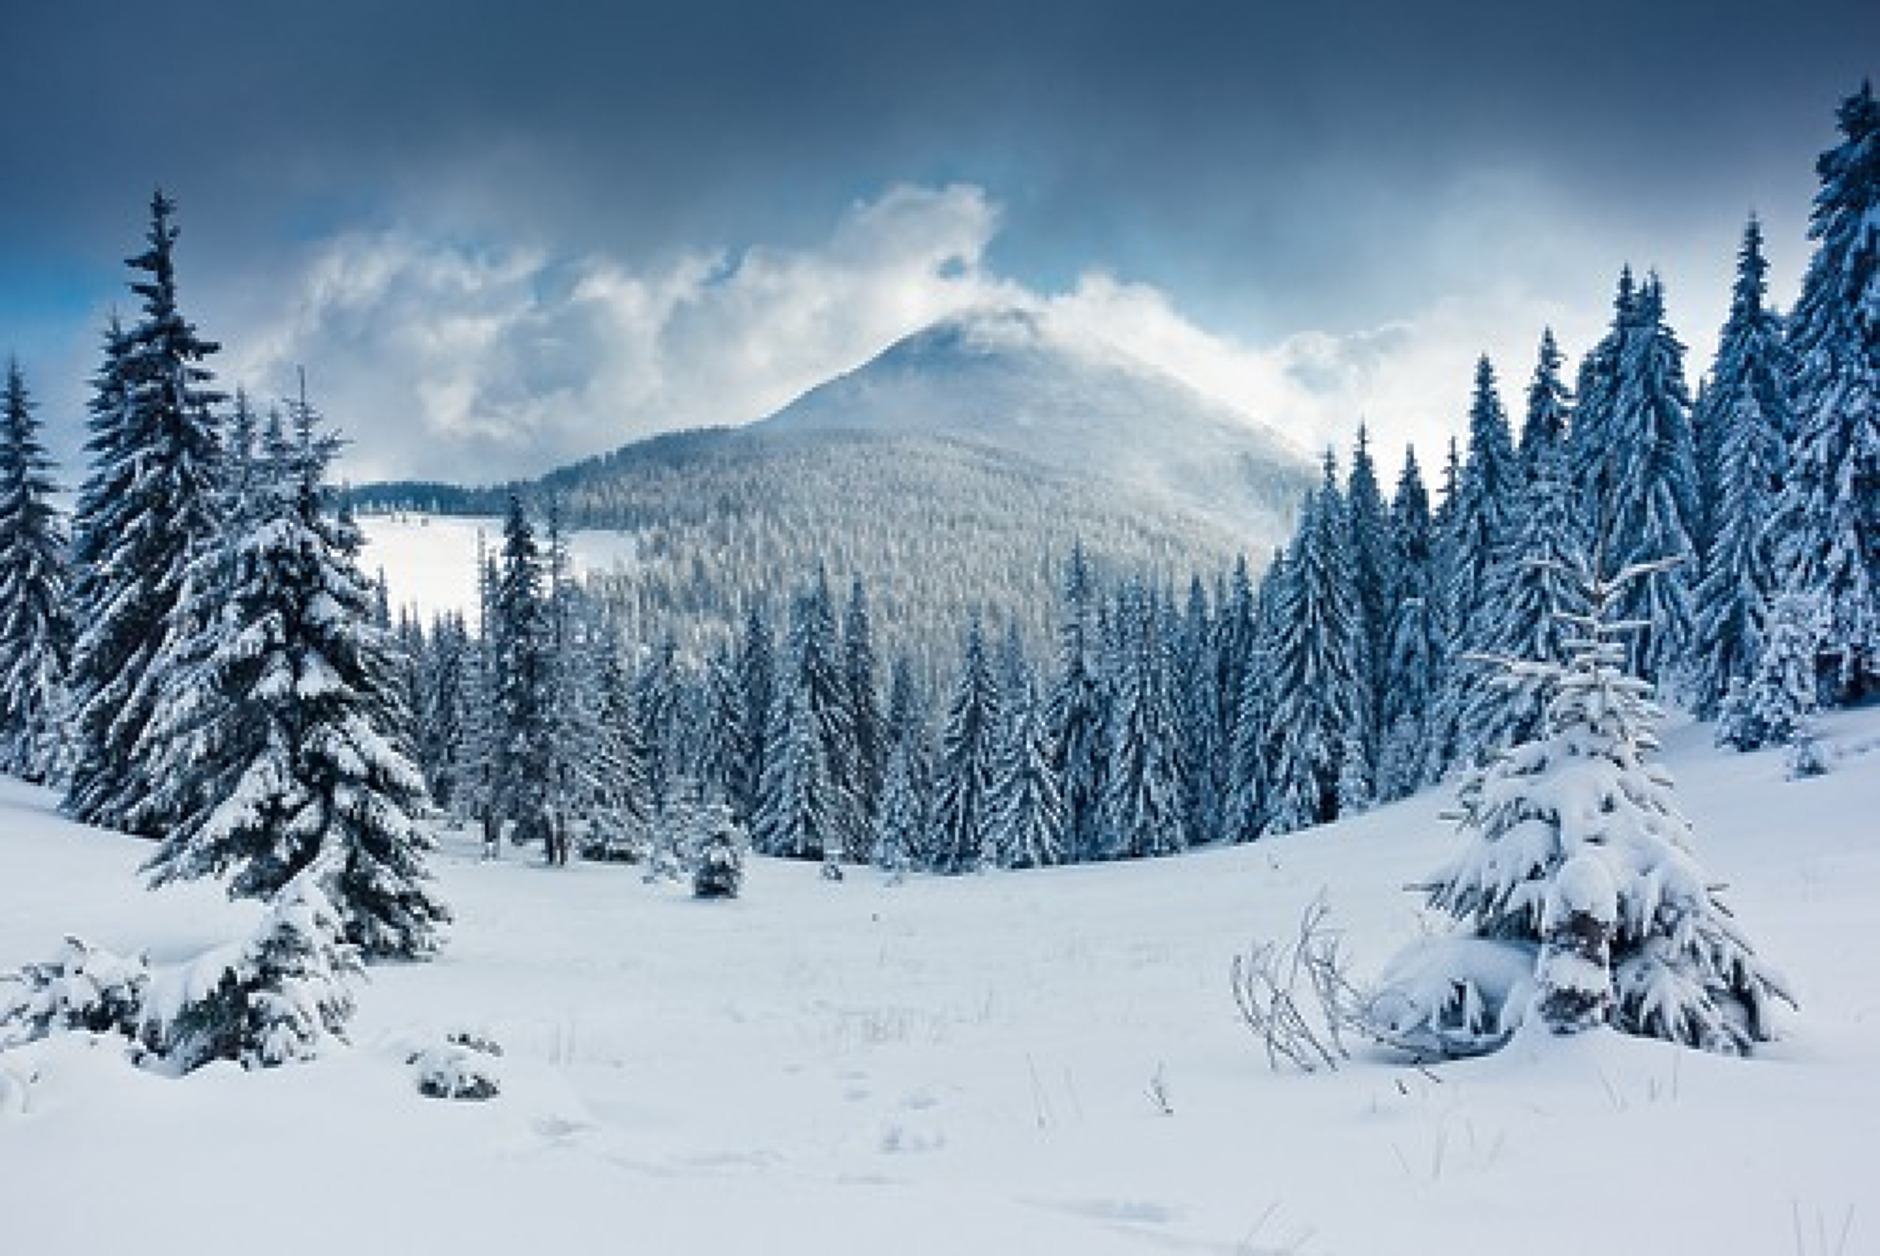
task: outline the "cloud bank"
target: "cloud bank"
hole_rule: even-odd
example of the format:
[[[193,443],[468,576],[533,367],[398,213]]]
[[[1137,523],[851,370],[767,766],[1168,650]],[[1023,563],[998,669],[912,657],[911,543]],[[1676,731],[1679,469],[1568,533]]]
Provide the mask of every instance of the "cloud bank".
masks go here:
[[[1061,292],[1042,292],[1000,274],[988,259],[1001,227],[1001,209],[980,187],[899,185],[850,207],[821,238],[795,247],[762,246],[685,255],[657,267],[639,268],[612,256],[561,257],[537,248],[445,242],[409,231],[341,234],[313,246],[276,307],[247,310],[244,341],[231,344],[221,372],[262,398],[284,391],[304,364],[315,400],[351,442],[344,470],[351,479],[432,478],[478,483],[529,476],[661,431],[754,421],[930,322],[970,309],[1002,304],[1046,310],[1061,329],[1113,345],[1278,430],[1304,451],[1348,447],[1357,423],[1366,422],[1388,473],[1412,440],[1432,466],[1450,433],[1460,430],[1474,358],[1486,350],[1497,358],[1511,412],[1516,414],[1541,327],[1552,324],[1571,354],[1588,344],[1599,328],[1514,286],[1444,300],[1377,327],[1300,333],[1259,345],[1203,328],[1159,288],[1091,270]]]

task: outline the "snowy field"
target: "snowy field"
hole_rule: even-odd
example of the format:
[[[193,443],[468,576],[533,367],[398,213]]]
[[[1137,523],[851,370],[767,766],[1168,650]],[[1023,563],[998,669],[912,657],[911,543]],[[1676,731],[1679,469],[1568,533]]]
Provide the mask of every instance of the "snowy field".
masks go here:
[[[435,614],[449,610],[474,615],[477,602],[477,560],[479,539],[489,555],[500,554],[504,520],[492,517],[448,516],[403,512],[363,516],[358,520],[368,542],[359,562],[367,573],[386,573],[393,610],[413,609],[427,628]],[[609,572],[630,564],[635,554],[632,536],[621,532],[589,530],[570,535],[569,549],[577,578],[594,572]]]
[[[1778,755],[1718,755],[1698,727],[1672,730],[1668,757],[1707,864],[1751,937],[1803,997],[1780,1042],[1752,1061],[1724,1059],[1598,1033],[1576,1041],[1518,1041],[1499,1057],[1426,1070],[1365,1052],[1334,1075],[1274,1074],[1236,1014],[1226,980],[1230,958],[1255,938],[1283,936],[1322,889],[1365,972],[1426,926],[1404,885],[1435,867],[1455,839],[1435,795],[1307,834],[1165,861],[883,885],[867,874],[830,886],[811,867],[754,860],[742,900],[703,904],[621,867],[541,868],[515,852],[482,864],[468,839],[449,838],[437,872],[459,919],[438,962],[375,970],[361,994],[350,1051],[255,1075],[217,1065],[179,1082],[137,1072],[111,1044],[71,1036],[0,1054],[0,1251],[12,1253],[515,1253],[577,1250],[689,1253],[1346,1253],[1880,1253],[1880,1198],[1872,1150],[1880,1093],[1880,709],[1826,720],[1832,775],[1785,784]],[[237,932],[254,914],[202,885],[146,894],[135,873],[148,845],[61,822],[46,792],[0,783],[0,970],[49,956],[68,931],[110,948],[176,958]],[[406,1059],[459,1028],[500,1041],[503,1095],[485,1104],[419,1098]]]

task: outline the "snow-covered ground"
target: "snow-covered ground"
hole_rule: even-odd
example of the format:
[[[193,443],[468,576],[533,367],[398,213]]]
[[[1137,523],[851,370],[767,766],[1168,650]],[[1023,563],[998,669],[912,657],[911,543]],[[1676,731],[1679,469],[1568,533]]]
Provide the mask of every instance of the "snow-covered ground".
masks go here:
[[[459,517],[402,512],[394,514],[364,515],[359,521],[368,543],[360,561],[365,571],[385,573],[393,611],[410,608],[427,627],[435,614],[452,610],[474,615],[477,602],[477,558],[480,541],[490,556],[500,553],[504,520],[490,517]],[[577,577],[596,572],[610,572],[631,564],[634,555],[633,538],[625,533],[588,529],[571,534],[569,548]]]
[[[1880,1251],[1880,1205],[1871,1145],[1880,1099],[1880,709],[1826,720],[1835,771],[1805,783],[1783,782],[1779,756],[1713,753],[1700,727],[1674,728],[1667,753],[1706,862],[1754,942],[1789,975],[1804,1003],[1778,1044],[1749,1061],[1608,1036],[1518,1042],[1497,1057],[1425,1070],[1365,1052],[1334,1075],[1273,1074],[1236,1014],[1226,983],[1230,958],[1257,938],[1283,936],[1323,890],[1360,970],[1372,971],[1425,925],[1404,885],[1435,867],[1455,839],[1437,794],[1307,834],[1165,861],[883,885],[869,874],[825,884],[814,867],[754,860],[741,900],[704,904],[619,866],[547,870],[514,853],[484,864],[468,839],[450,838],[436,868],[459,921],[437,962],[373,970],[347,1052],[263,1073],[216,1066],[179,1081],[136,1072],[111,1045],[73,1036],[0,1054],[0,1251],[26,1253],[554,1252],[1107,1253],[1866,1253]],[[147,894],[135,874],[148,845],[61,822],[44,791],[0,783],[0,970],[52,954],[63,934],[173,959],[239,931],[255,911],[200,885]],[[488,1104],[419,1098],[407,1057],[460,1028],[501,1042],[504,1093]]]

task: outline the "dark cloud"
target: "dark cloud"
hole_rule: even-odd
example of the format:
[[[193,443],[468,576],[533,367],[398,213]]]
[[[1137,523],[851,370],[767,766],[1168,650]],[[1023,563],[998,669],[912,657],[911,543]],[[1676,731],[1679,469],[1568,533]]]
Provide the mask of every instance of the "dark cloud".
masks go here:
[[[1093,264],[1160,286],[1201,317],[1251,337],[1322,326],[1342,334],[1388,322],[1435,290],[1458,286],[1452,217],[1467,216],[1497,265],[1555,279],[1558,222],[1573,220],[1607,253],[1574,300],[1597,300],[1620,261],[1663,262],[1672,248],[1722,245],[1752,205],[1769,215],[1773,245],[1801,231],[1816,152],[1832,140],[1832,104],[1873,68],[1880,11],[1870,0],[1807,0],[1789,5],[1601,0],[1571,5],[1241,0],[955,0],[923,6],[870,2],[488,3],[481,0],[187,0],[165,5],[96,0],[19,6],[6,20],[8,107],[0,121],[6,176],[0,198],[0,334],[26,338],[35,318],[71,321],[86,292],[113,294],[155,183],[181,197],[189,282],[236,310],[302,246],[351,230],[398,229],[474,246],[536,246],[657,268],[692,250],[756,241],[787,249],[821,238],[851,205],[898,183],[981,185],[1005,209],[990,263],[1034,287],[1063,287]],[[1484,177],[1524,188],[1498,218],[1469,203]]]

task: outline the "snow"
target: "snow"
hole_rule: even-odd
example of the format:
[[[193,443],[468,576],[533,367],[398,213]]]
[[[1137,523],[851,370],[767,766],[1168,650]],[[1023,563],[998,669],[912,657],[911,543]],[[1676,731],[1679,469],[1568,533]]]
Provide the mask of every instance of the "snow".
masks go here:
[[[360,516],[358,523],[368,543],[359,560],[364,571],[385,573],[394,616],[402,609],[411,608],[426,625],[440,612],[460,612],[473,620],[477,612],[477,560],[479,537],[491,556],[500,549],[503,521],[494,517],[442,516],[403,512]],[[601,530],[572,531],[568,540],[576,577],[631,567],[636,556],[632,534]]]
[[[1257,939],[1286,938],[1322,889],[1361,976],[1433,927],[1405,888],[1455,849],[1443,790],[1288,838],[1162,860],[883,884],[871,874],[826,883],[815,865],[750,858],[741,898],[707,903],[616,864],[547,869],[513,851],[481,863],[473,834],[447,834],[435,868],[459,919],[436,961],[372,969],[344,1050],[262,1073],[217,1064],[179,1081],[135,1069],[108,1039],[66,1034],[0,1053],[0,1225],[8,1252],[45,1256],[127,1245],[149,1253],[514,1252],[600,1245],[685,1252],[1124,1253],[1585,1253],[1593,1234],[1634,1252],[1880,1252],[1870,1144],[1880,1101],[1880,859],[1880,709],[1823,716],[1829,775],[1788,783],[1780,754],[1714,751],[1709,726],[1674,724],[1664,741],[1696,849],[1762,954],[1787,972],[1803,1003],[1775,1045],[1744,1061],[1596,1031],[1566,1038],[1524,1028],[1496,1055],[1426,1068],[1367,1050],[1334,1074],[1274,1074],[1237,1016],[1226,980],[1231,959]],[[199,882],[146,893],[137,872],[149,845],[61,821],[48,792],[0,781],[0,972],[55,955],[68,933],[115,954],[175,963],[252,932],[259,912]],[[481,1103],[421,1097],[418,1074],[500,1073],[500,1094]]]

